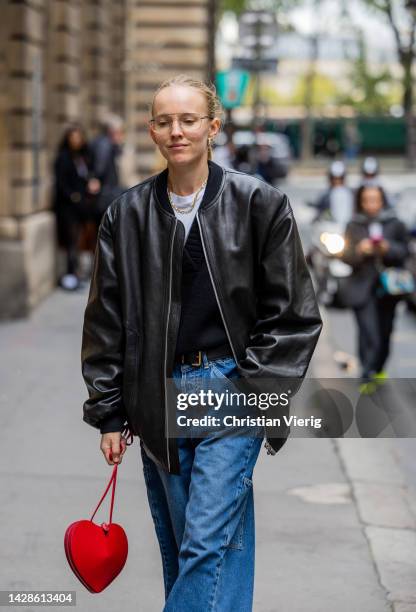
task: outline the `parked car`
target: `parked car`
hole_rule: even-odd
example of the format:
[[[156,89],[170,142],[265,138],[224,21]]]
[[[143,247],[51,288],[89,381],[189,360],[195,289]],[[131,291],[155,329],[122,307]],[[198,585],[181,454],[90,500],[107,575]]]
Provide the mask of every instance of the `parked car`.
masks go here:
[[[257,174],[269,182],[273,182],[277,179],[286,177],[290,169],[291,161],[292,157],[289,139],[283,134],[271,132],[261,132],[255,133],[249,130],[238,130],[233,133],[234,156],[232,163],[233,167],[244,172]],[[226,159],[226,154],[225,134],[221,133],[216,137],[216,146],[214,150],[214,160],[218,158],[218,163],[221,163],[223,158]]]
[[[279,133],[269,132],[261,132],[255,133],[249,130],[237,130],[233,136],[233,141],[237,151],[242,148],[249,148],[252,167],[252,171],[262,175],[262,170],[260,166],[265,166],[265,172],[271,176],[269,182],[276,179],[287,177],[290,167],[291,159],[291,152],[289,140],[285,135]],[[262,177],[268,180],[267,176]]]

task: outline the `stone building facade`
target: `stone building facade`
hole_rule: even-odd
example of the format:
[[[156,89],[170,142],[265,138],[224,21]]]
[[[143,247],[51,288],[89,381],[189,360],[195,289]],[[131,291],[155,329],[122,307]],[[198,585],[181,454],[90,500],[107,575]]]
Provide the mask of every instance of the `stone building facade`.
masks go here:
[[[127,150],[131,154],[132,182],[141,180],[155,171],[155,148],[147,134],[148,107],[154,90],[160,81],[179,72],[213,79],[213,21],[215,2],[206,0],[4,0],[0,28],[0,318],[24,316],[55,287],[57,254],[54,216],[51,210],[52,175],[51,170],[57,145],[65,126],[72,121],[81,121],[91,137],[98,130],[100,119],[110,112],[123,116],[126,124]]]

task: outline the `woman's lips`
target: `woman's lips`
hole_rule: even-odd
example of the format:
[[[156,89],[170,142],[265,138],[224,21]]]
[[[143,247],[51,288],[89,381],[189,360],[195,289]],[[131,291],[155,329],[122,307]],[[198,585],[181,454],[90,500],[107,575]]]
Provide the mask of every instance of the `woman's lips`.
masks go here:
[[[181,149],[186,147],[188,145],[171,145],[170,148],[175,149]]]

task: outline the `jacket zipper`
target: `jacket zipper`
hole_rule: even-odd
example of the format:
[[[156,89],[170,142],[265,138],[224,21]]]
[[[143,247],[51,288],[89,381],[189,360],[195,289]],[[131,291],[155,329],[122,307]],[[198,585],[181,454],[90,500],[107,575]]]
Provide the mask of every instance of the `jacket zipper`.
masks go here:
[[[201,241],[206,262],[211,281],[217,302],[223,322],[224,326],[228,339],[233,355],[236,365],[238,362],[234,348],[232,343],[231,338],[226,321],[224,315],[220,302],[210,266],[208,259],[203,235],[200,222],[199,215],[199,210],[196,215],[201,237]]]
[[[232,350],[235,362],[238,364],[238,362],[226,321],[224,315],[218,296],[217,290],[215,284],[209,263],[205,246],[203,234],[199,217],[199,210],[196,215],[201,237],[201,241],[205,258],[211,281],[214,291],[216,299],[220,312],[226,332],[230,346]],[[277,453],[266,439],[265,446],[267,450],[267,454],[271,455],[275,455]]]
[[[168,421],[167,406],[167,393],[166,380],[167,358],[167,339],[168,335],[171,304],[172,280],[173,247],[176,231],[178,219],[175,216],[175,224],[171,242],[170,247],[169,279],[169,291],[168,304],[165,337],[164,371],[164,389],[165,411],[165,427],[166,443],[167,457],[168,469],[170,473],[170,464],[169,441],[168,433],[167,428]]]

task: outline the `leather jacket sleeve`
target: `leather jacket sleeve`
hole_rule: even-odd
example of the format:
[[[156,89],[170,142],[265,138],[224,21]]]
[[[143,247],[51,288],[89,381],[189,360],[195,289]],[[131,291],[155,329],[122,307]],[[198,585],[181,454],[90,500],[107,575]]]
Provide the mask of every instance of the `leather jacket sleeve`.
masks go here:
[[[113,431],[122,431],[125,417],[122,399],[122,389],[124,338],[118,283],[111,230],[111,209],[107,209],[99,230],[89,297],[84,317],[81,358],[82,364],[82,374],[90,396],[83,405],[83,420],[93,426],[100,429],[101,433]]]
[[[258,312],[257,321],[250,334],[250,340],[246,350],[246,356],[240,363],[243,377],[267,377],[275,379],[291,379],[291,387],[292,394],[298,390],[305,375],[322,328],[322,323],[311,279],[304,255],[296,223],[288,198],[285,196],[283,211],[270,229],[262,254],[259,266],[258,301]],[[293,380],[297,381],[294,389]]]

